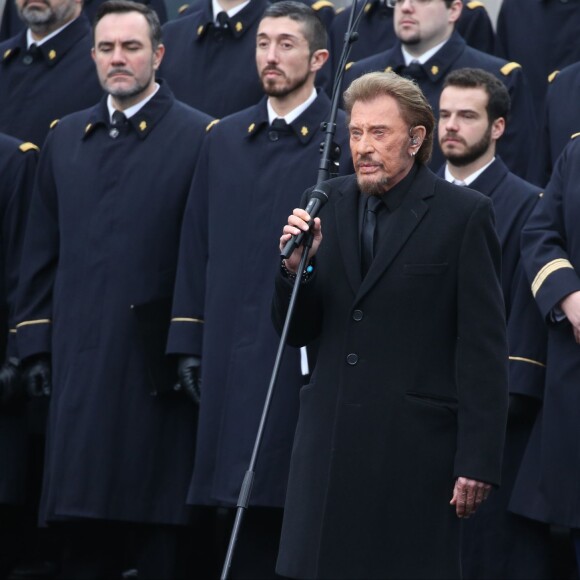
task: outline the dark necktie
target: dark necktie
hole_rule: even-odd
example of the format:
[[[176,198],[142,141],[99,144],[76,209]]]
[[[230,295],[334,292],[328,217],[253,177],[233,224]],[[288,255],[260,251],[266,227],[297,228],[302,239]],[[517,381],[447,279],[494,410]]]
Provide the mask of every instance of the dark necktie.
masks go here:
[[[229,18],[226,12],[222,11],[217,14],[216,19],[218,23],[219,28],[220,28],[224,29],[229,28]]]
[[[361,270],[363,278],[366,276],[374,257],[374,250],[376,238],[377,215],[383,205],[382,199],[377,196],[368,196],[362,228],[361,243]]]
[[[112,124],[111,128],[109,132],[110,137],[117,138],[121,133],[125,133],[128,127],[128,120],[124,113],[120,111],[115,110],[112,115]]]
[[[30,65],[36,60],[38,60],[41,56],[41,52],[39,48],[36,43],[32,43],[28,49],[22,60],[25,65]]]
[[[407,67],[403,67],[402,72],[402,76],[417,80],[421,79],[426,77],[426,73],[421,64],[417,61],[413,61]]]
[[[270,126],[268,136],[271,141],[277,141],[283,133],[292,133],[292,127],[282,118],[275,118]]]

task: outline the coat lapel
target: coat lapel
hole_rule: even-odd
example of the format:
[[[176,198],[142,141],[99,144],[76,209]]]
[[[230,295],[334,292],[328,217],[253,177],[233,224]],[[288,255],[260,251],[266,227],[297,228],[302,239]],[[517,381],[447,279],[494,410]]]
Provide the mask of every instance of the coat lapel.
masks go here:
[[[375,284],[393,261],[428,211],[429,207],[425,199],[434,195],[434,177],[426,168],[421,167],[412,185],[411,190],[401,205],[385,239],[380,242],[380,246],[367,274],[361,284],[357,294],[357,300],[361,299]]]
[[[357,293],[361,283],[361,276],[359,240],[358,215],[358,191],[356,177],[353,175],[351,179],[347,180],[339,195],[340,196],[335,205],[335,218],[338,243],[349,283],[354,293]]]

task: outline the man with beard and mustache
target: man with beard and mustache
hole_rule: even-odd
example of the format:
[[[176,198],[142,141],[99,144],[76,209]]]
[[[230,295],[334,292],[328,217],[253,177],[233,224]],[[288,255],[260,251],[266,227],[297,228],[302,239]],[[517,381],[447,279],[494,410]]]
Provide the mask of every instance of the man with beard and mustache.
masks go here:
[[[22,30],[25,23],[18,17],[18,11],[13,0],[8,0],[4,8],[4,13],[0,10],[0,41],[3,41],[15,35]],[[164,0],[143,0],[143,3],[149,4],[157,13],[162,24],[167,21],[167,9]],[[89,21],[92,22],[98,8],[105,0],[83,0],[82,5],[84,14],[88,17]],[[3,4],[1,0],[0,6]]]
[[[445,76],[455,69],[468,67],[481,68],[490,72],[504,83],[509,91],[512,104],[512,114],[509,127],[498,149],[510,170],[521,176],[526,176],[535,132],[536,118],[531,95],[521,66],[517,63],[504,60],[468,46],[457,30],[457,23],[464,8],[461,0],[385,0],[394,9],[393,24],[398,41],[390,48],[380,53],[346,65],[345,87],[355,78],[367,72],[391,70],[401,75],[416,81],[427,98],[437,118],[439,100]],[[444,160],[439,146],[435,142],[430,168],[436,172]]]
[[[501,257],[490,200],[477,192],[446,183],[427,168],[436,126],[431,107],[415,83],[392,73],[369,73],[354,81],[344,94],[355,174],[327,181],[329,200],[314,222],[310,269],[304,273],[288,341],[293,347],[319,342],[319,352],[311,383],[301,390],[299,418],[294,442],[277,570],[284,577],[350,579],[391,578],[460,578],[459,549],[461,519],[471,516],[499,482],[507,402],[507,352],[503,303],[499,278]],[[277,330],[281,331],[301,253],[299,248],[284,262],[276,279],[273,316]],[[309,229],[310,217],[304,209],[295,209],[283,228],[280,250],[292,236]]]
[[[297,205],[304,190],[315,183],[320,162],[321,123],[329,118],[330,102],[325,93],[314,88],[315,75],[327,58],[326,31],[316,13],[302,2],[282,1],[267,8],[259,24],[256,40],[256,65],[266,95],[258,104],[221,120],[212,130],[204,144],[184,218],[168,352],[188,356],[181,359],[182,382],[195,381],[196,365],[201,362],[202,385],[195,465],[188,501],[198,505],[235,507],[244,476],[250,460],[276,352],[277,340],[270,322],[271,280],[280,263],[271,241],[277,237],[278,223]],[[249,512],[245,520],[232,568],[233,577],[273,578],[291,450],[298,409],[298,393],[306,372],[298,350],[289,349],[284,356],[257,465]],[[336,142],[341,148],[339,171],[346,174],[350,170],[343,113],[338,115]],[[238,228],[239,219],[246,221],[243,231]]]
[[[546,357],[546,332],[540,312],[535,303],[520,258],[520,233],[541,194],[540,189],[511,173],[496,153],[496,144],[504,133],[510,105],[509,94],[502,82],[484,70],[467,68],[454,71],[447,76],[440,99],[439,142],[447,162],[443,174],[447,181],[467,186],[488,196],[493,204],[497,232],[502,246],[502,285],[507,323],[509,350],[509,385],[510,401],[501,487],[479,511],[476,517],[464,526],[463,548],[463,569],[466,578],[498,579],[509,578],[549,578],[554,576],[550,564],[550,537],[547,525],[509,513],[508,506],[523,455],[526,450],[532,427],[542,403]]]
[[[60,528],[64,542],[61,578],[118,578],[128,564],[136,564],[140,578],[171,580],[191,575],[179,567],[190,513],[185,503],[193,461],[196,415],[194,406],[182,393],[173,391],[174,380],[162,383],[158,375],[152,386],[150,358],[154,344],[142,341],[145,322],[164,317],[167,328],[176,268],[181,221],[201,145],[212,119],[176,100],[166,83],[155,78],[164,50],[158,16],[149,6],[126,0],[115,0],[102,4],[95,20],[93,56],[98,77],[106,93],[97,105],[62,118],[50,132],[41,155],[24,244],[16,320],[18,348],[23,361],[23,376],[27,384],[39,384],[51,391],[48,420],[46,461],[40,510],[40,522]],[[162,359],[165,343],[160,337],[157,352]],[[185,553],[193,555],[191,540]]]
[[[90,53],[92,44],[90,23],[82,11],[82,0],[16,0],[17,9],[27,28],[16,35],[0,44],[0,130],[23,140],[42,146],[52,122],[63,116],[95,104],[101,98],[102,90],[95,75]]]

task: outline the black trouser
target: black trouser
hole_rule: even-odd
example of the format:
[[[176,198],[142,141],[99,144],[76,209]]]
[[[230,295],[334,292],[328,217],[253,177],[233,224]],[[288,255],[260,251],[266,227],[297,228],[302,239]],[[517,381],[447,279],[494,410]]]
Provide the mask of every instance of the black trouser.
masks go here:
[[[64,580],[100,580],[121,578],[122,574],[132,569],[137,569],[139,580],[175,580],[203,577],[203,572],[195,569],[199,563],[199,546],[195,536],[196,530],[192,527],[151,524],[142,524],[84,520],[79,522],[58,524],[63,537],[63,549],[60,578]]]
[[[283,512],[282,508],[249,507],[245,512],[238,540],[236,545],[229,576],[232,580],[259,580],[281,578],[275,574],[275,567],[278,553],[282,524]],[[230,539],[229,535],[235,518],[235,509],[229,509],[226,517],[228,521],[226,542],[223,554],[222,565],[225,558],[225,549]]]

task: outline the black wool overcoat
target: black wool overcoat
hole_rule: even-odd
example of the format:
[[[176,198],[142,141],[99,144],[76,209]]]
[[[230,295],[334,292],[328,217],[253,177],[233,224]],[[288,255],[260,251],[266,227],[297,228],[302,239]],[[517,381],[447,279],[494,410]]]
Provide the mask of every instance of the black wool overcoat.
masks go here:
[[[392,223],[365,278],[361,281],[357,208],[359,193],[354,175],[332,181],[330,200],[321,213],[323,237],[313,276],[302,288],[288,342],[296,346],[320,338],[320,350],[312,382],[301,390],[299,419],[294,444],[277,572],[300,578],[450,578],[460,576],[458,543],[460,523],[450,502],[455,478],[462,476],[499,484],[507,398],[507,353],[503,303],[499,279],[500,248],[494,229],[490,200],[473,191],[448,184],[421,166],[401,206],[391,217]],[[288,301],[290,283],[279,275],[272,315],[279,330]]]

